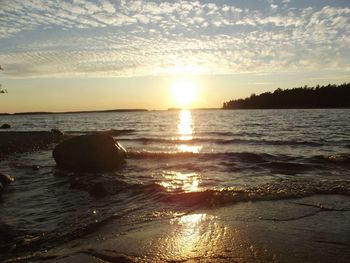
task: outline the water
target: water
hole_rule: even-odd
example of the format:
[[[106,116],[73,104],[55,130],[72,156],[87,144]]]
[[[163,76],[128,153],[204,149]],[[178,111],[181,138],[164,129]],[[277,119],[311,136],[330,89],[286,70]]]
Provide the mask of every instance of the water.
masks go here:
[[[1,163],[0,171],[16,177],[16,181],[6,189],[0,202],[1,245],[4,250],[19,254],[45,248],[49,248],[94,232],[102,225],[118,220],[119,224],[130,225],[141,222],[155,220],[202,208],[212,208],[244,201],[281,199],[319,194],[350,194],[350,109],[321,110],[245,110],[227,111],[219,110],[134,112],[17,116],[0,116],[0,123],[10,123],[14,130],[32,131],[56,128],[71,134],[83,134],[88,132],[114,129],[117,140],[129,151],[126,165],[119,170],[102,174],[81,175],[64,173],[55,169],[55,163],[51,156],[51,150],[13,156]],[[40,165],[40,170],[32,170],[31,165]]]

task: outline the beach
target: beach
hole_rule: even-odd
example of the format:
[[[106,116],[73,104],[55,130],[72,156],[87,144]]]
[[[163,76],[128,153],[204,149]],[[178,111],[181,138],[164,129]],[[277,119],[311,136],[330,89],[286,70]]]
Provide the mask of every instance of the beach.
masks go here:
[[[348,223],[350,219],[350,198],[343,196],[318,195],[306,198],[274,201],[250,202],[245,202],[212,210],[199,210],[195,212],[159,220],[135,224],[131,226],[123,224],[122,220],[116,219],[81,239],[71,242],[50,250],[36,253],[28,257],[15,259],[14,262],[55,262],[59,263],[80,262],[248,262],[348,262],[350,255],[350,228]]]
[[[54,115],[1,116],[1,121],[13,124],[10,130],[0,132],[0,172],[16,179],[5,187],[0,200],[0,262],[7,262],[348,262],[350,258],[350,220],[349,141],[348,109],[333,110],[304,110],[256,111],[190,111],[94,113]],[[70,138],[93,133],[106,134],[113,137],[128,150],[125,165],[112,171],[85,173],[58,169],[52,155],[53,147]]]

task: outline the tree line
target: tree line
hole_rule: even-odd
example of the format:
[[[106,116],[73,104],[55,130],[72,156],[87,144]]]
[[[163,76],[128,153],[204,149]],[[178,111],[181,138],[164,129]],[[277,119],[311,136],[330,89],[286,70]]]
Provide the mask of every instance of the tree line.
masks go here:
[[[2,86],[0,83],[0,94],[5,93],[7,93],[7,90],[3,89],[2,90]],[[0,71],[4,70],[3,69],[3,68],[0,64]]]
[[[253,94],[249,97],[244,99],[231,100],[223,103],[223,109],[273,109],[306,108],[346,108],[350,107],[350,82],[338,85],[332,85],[330,84],[322,86],[318,85],[314,87],[309,87],[307,86],[282,90],[280,87],[273,92],[265,92],[259,95]]]

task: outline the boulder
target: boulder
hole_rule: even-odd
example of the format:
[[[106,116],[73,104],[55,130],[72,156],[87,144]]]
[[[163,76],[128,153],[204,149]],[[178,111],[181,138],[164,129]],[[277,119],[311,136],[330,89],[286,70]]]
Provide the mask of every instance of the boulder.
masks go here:
[[[4,186],[5,186],[13,182],[14,180],[15,179],[11,177],[2,173],[0,173],[0,183]]]
[[[10,129],[11,127],[12,126],[6,123],[2,125],[1,124],[0,129]]]
[[[83,135],[71,138],[64,141],[55,147],[53,151],[53,157],[55,160],[58,168],[73,171],[85,171],[87,172],[104,171],[112,170],[120,167],[125,162],[126,150],[110,136],[106,134],[90,134],[88,135]]]
[[[13,182],[14,180],[15,179],[7,175],[0,173],[0,195],[1,195],[5,186]]]

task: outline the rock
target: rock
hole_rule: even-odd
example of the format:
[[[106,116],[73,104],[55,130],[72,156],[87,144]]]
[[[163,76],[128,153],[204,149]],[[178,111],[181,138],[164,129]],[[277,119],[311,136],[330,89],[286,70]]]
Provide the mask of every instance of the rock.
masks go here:
[[[0,183],[4,186],[5,186],[13,182],[14,180],[15,179],[7,175],[0,173]]]
[[[13,182],[14,180],[15,179],[7,175],[0,173],[0,195],[1,195],[5,186]]]
[[[71,138],[64,141],[55,147],[53,151],[53,156],[56,162],[58,168],[74,171],[85,171],[89,172],[100,171],[106,171],[118,168],[125,162],[126,150],[110,136],[106,134],[91,134],[89,135],[83,135]]]
[[[59,131],[61,130],[55,129],[51,129],[51,132],[54,134],[59,135],[63,135],[63,132]]]
[[[38,165],[33,165],[31,166],[32,170],[39,170],[40,168],[40,166]]]
[[[1,124],[0,129],[10,129],[11,127],[12,126],[6,123],[2,125]]]

